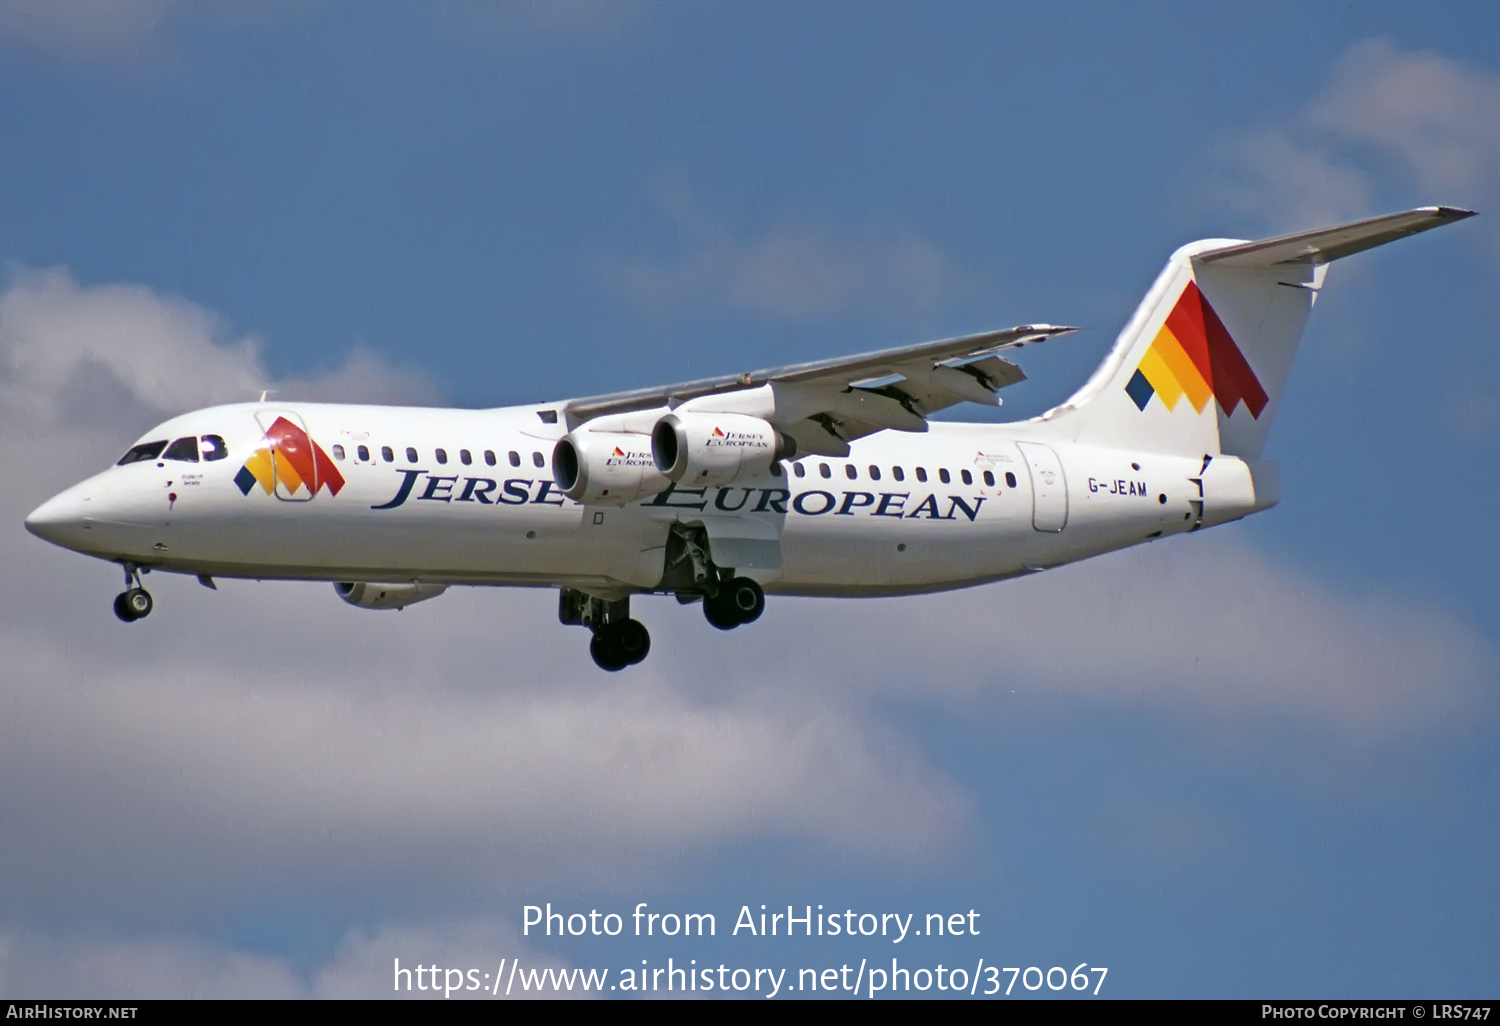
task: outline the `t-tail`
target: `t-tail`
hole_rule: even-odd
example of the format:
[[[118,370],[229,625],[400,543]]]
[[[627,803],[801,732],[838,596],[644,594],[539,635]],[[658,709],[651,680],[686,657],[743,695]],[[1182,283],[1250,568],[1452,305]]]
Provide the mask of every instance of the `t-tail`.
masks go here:
[[[1328,262],[1474,215],[1472,211],[1449,207],[1424,207],[1405,212],[1261,241],[1206,239],[1180,247],[1172,256],[1099,369],[1074,396],[1042,417],[1079,443],[1193,457],[1236,456],[1253,466],[1258,462],[1307,319],[1323,284]]]

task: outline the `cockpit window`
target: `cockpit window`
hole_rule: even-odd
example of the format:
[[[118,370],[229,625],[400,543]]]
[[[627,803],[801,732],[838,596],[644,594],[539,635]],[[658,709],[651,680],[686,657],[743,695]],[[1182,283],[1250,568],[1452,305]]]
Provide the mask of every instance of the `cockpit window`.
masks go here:
[[[199,457],[196,437],[189,436],[175,440],[162,455],[162,459],[186,462],[198,462]]]
[[[167,440],[158,440],[140,444],[132,448],[119,460],[117,465],[124,465],[140,461],[148,461],[156,459],[167,445]]]
[[[227,447],[223,438],[214,434],[201,436],[200,456],[205,462],[221,460],[228,456]]]

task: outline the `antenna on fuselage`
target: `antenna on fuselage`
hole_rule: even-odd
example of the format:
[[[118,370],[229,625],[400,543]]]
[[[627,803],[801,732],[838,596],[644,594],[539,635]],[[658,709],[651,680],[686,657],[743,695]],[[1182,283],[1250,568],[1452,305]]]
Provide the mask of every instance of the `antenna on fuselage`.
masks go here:
[[[259,402],[263,404],[267,401],[267,396],[275,392],[277,390],[269,389],[265,389],[260,392]]]

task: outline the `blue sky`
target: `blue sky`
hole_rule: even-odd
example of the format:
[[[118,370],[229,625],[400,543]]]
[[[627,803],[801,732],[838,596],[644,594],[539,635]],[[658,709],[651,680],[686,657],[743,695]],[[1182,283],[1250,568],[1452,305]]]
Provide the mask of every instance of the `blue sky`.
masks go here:
[[[1108,965],[1113,996],[1482,996],[1496,989],[1496,693],[1495,504],[1500,246],[1500,23],[1488,4],[1406,5],[1074,5],[566,2],[338,3],[0,2],[0,398],[12,597],[4,602],[0,800],[0,990],[8,994],[381,994],[390,957],[488,965],[507,955],[610,967],[675,956],[814,966],[885,950],[813,939],[765,954],[741,938],[694,945],[552,942],[517,937],[523,903],[734,911],[760,902],[892,911],[981,910],[992,934],[918,949],[908,957]],[[755,629],[709,638],[694,610],[643,602],[657,645],[647,667],[603,681],[541,593],[454,593],[390,619],[345,608],[315,586],[160,582],[158,615],[128,631],[107,613],[115,574],[25,536],[19,520],[46,495],[103,465],[154,420],[271,386],[286,395],[485,406],[642,386],[1034,321],[1080,324],[1085,331],[1024,353],[1030,381],[1007,392],[1006,416],[1040,413],[1082,383],[1173,248],[1195,237],[1259,235],[1429,203],[1477,207],[1487,216],[1336,265],[1313,317],[1267,454],[1282,466],[1284,504],[1249,522],[1007,585],[924,600],[775,603]]]

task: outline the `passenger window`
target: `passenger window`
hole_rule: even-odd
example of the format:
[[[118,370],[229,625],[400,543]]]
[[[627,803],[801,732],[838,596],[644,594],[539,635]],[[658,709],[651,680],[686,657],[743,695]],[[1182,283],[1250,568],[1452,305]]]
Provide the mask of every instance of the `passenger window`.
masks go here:
[[[469,450],[465,449],[460,449],[460,460],[463,465],[467,466],[472,464],[472,456]]]
[[[940,482],[946,484],[950,483],[951,478],[947,469],[945,468],[941,468],[938,473]]]
[[[370,451],[366,445],[361,444],[357,448],[358,457],[360,461],[365,462],[370,461]]]
[[[497,461],[495,454],[492,450],[485,450],[483,455],[486,464],[490,466],[495,466]]]
[[[919,467],[914,469],[918,481],[924,483],[928,480],[925,468]]]
[[[1005,480],[1008,487],[1013,488],[1017,488],[1017,480],[1015,476],[1012,472],[1005,472]]]
[[[545,462],[542,452],[533,452],[533,463],[538,468],[542,468],[545,466]]]
[[[197,438],[190,436],[175,440],[162,455],[163,459],[185,462],[198,462]]]
[[[892,468],[892,475],[897,482],[900,482],[904,481],[904,471],[902,467],[897,466]]]
[[[201,457],[204,461],[216,461],[228,457],[227,447],[223,438],[217,435],[210,434],[202,436],[200,449]]]
[[[881,473],[878,467],[874,465],[870,465],[868,469],[872,481],[879,481],[881,478]]]
[[[332,452],[335,459],[342,462],[346,456],[345,450],[341,444],[334,444],[332,447]]]
[[[437,462],[442,465],[446,465],[447,461],[447,457],[446,450],[442,448],[437,448],[435,451],[435,458]]]
[[[805,477],[806,473],[806,469],[804,465],[800,463],[794,464],[794,469],[795,475],[799,478]]]
[[[847,479],[856,480],[857,478],[857,469],[853,464],[849,464],[845,467]]]
[[[770,468],[770,471],[773,477],[780,478],[784,475],[784,470],[779,462],[773,462]]]
[[[153,460],[158,457],[167,444],[167,440],[160,440],[137,445],[131,449],[118,461],[117,465],[124,465],[135,462]]]
[[[392,448],[388,446],[381,446],[381,454],[384,461],[389,463],[394,461],[394,454]]]
[[[820,465],[820,476],[827,480],[832,477],[831,469],[828,464],[824,463]]]
[[[993,473],[986,469],[983,473],[983,478],[986,485],[992,487],[995,485],[995,479]]]
[[[961,470],[961,479],[965,485],[972,485],[973,479],[971,472],[967,469]]]
[[[508,455],[509,462],[512,467],[521,467],[521,459],[519,453],[515,451],[510,451]]]
[[[418,455],[417,450],[413,447],[407,447],[405,451],[406,457],[409,463],[414,463],[418,462]]]

